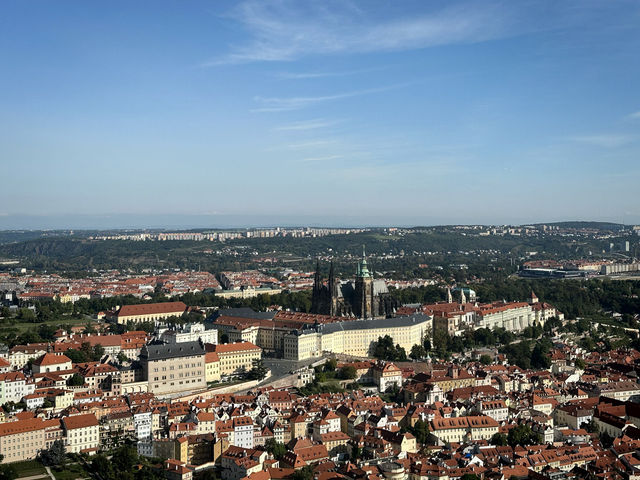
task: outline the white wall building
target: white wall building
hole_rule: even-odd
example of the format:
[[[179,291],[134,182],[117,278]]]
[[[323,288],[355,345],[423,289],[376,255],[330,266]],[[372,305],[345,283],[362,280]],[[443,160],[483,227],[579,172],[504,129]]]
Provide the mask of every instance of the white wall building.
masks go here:
[[[201,340],[203,343],[218,344],[218,331],[214,329],[207,330],[204,324],[198,323],[189,323],[184,325],[182,329],[178,330],[167,330],[162,333],[161,340],[167,343],[172,344],[196,341]]]

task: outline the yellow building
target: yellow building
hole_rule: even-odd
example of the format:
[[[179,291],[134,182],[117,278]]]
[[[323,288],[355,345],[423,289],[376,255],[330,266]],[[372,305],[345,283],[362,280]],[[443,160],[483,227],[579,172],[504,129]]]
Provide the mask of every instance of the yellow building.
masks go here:
[[[32,459],[36,457],[38,453],[45,446],[45,429],[46,423],[41,417],[33,418],[0,424],[0,454],[3,455],[2,463],[8,463]]]
[[[372,349],[379,337],[390,336],[394,344],[398,344],[408,352],[414,344],[420,345],[431,328],[431,317],[421,314],[415,314],[411,316],[383,319],[377,319],[357,320],[316,325],[306,330],[300,330],[292,332],[284,336],[284,359],[301,360],[321,356],[323,352],[341,353],[357,356],[368,356],[372,354]]]
[[[236,374],[251,370],[253,366],[253,361],[261,359],[262,349],[250,342],[239,342],[235,343],[214,345],[214,352],[218,355],[220,367],[219,371],[221,376]]]
[[[431,421],[430,428],[431,433],[441,444],[450,443],[462,443],[480,440],[490,440],[493,435],[498,432],[499,426],[498,422],[489,416],[479,416],[453,417],[451,418],[437,418]]]
[[[65,444],[68,453],[95,453],[100,445],[99,430],[99,422],[93,413],[63,417],[62,422],[65,434]]]
[[[221,377],[220,368],[220,360],[218,354],[214,352],[207,352],[205,355],[205,363],[206,367],[205,374],[207,383],[216,381],[220,381]]]
[[[127,324],[128,322],[139,323],[150,321],[153,322],[162,321],[170,317],[181,317],[187,310],[187,306],[182,302],[162,302],[162,303],[130,305],[125,305],[120,308],[115,315],[115,319],[118,324]]]

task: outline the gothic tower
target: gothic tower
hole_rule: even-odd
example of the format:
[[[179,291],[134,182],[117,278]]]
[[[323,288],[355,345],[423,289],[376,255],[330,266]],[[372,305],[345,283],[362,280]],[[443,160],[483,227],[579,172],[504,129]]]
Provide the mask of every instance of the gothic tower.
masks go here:
[[[333,261],[331,261],[330,268],[328,283],[329,293],[330,291],[330,304],[329,315],[334,316],[339,316],[339,308],[338,304],[339,296],[338,292],[339,286],[339,279],[335,278],[334,267]]]
[[[363,246],[363,255],[361,260],[358,265],[355,283],[355,295],[354,308],[356,316],[363,318],[368,318],[376,316],[378,313],[374,311],[374,299],[373,276],[368,268],[365,251]]]

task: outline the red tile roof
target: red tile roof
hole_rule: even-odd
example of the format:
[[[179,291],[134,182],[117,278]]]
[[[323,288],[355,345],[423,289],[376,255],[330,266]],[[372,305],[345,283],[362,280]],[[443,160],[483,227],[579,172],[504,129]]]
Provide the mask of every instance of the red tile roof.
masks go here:
[[[56,365],[66,363],[71,363],[71,359],[64,355],[57,355],[50,353],[46,353],[33,362],[36,365],[43,366]]]
[[[66,429],[69,430],[94,426],[99,426],[98,421],[94,414],[84,414],[82,415],[78,415],[66,417],[65,416],[62,420]]]
[[[159,314],[168,314],[172,313],[177,314],[181,314],[186,311],[187,307],[183,302],[162,302],[162,303],[131,305],[122,306],[118,312],[118,317]]]

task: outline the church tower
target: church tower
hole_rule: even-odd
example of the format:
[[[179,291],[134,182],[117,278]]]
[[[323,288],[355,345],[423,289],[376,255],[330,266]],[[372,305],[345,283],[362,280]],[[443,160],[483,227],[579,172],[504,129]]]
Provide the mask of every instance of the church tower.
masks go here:
[[[328,283],[328,287],[330,294],[330,304],[329,315],[334,316],[338,316],[340,312],[338,306],[339,295],[338,291],[339,287],[339,281],[336,277],[335,279],[334,264],[331,260],[330,269]]]
[[[363,318],[370,318],[376,316],[378,312],[374,312],[374,299],[373,276],[368,268],[365,251],[363,245],[363,255],[361,260],[358,265],[355,283],[355,297],[354,308],[356,316]]]

